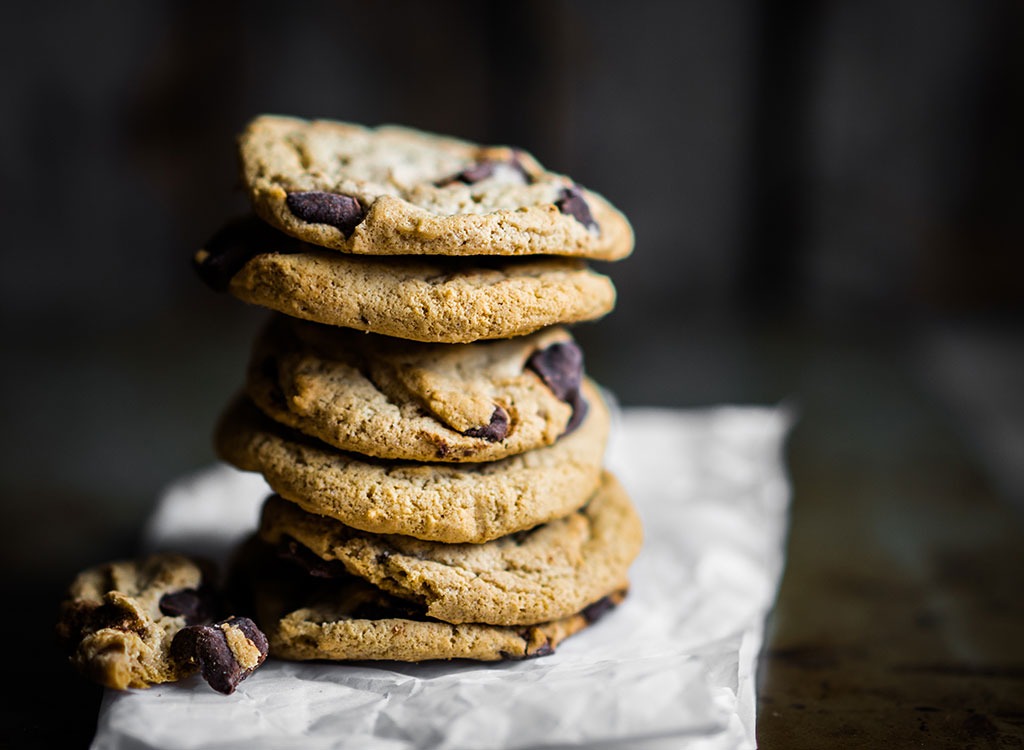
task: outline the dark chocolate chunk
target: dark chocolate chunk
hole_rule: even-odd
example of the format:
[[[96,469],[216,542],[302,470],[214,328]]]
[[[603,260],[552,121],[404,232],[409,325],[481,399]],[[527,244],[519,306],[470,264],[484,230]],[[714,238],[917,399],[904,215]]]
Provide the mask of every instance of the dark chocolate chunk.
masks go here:
[[[599,619],[616,606],[615,602],[610,596],[606,596],[589,605],[582,610],[582,614],[588,623],[593,623]]]
[[[563,434],[568,434],[577,428],[582,422],[587,412],[588,406],[580,391],[584,371],[582,350],[573,342],[560,342],[533,353],[527,361],[527,367],[532,370],[539,376],[558,398],[570,404],[574,409]]]
[[[343,578],[349,575],[341,562],[337,560],[329,561],[318,556],[307,547],[296,540],[291,538],[284,538],[279,543],[276,550],[277,556],[299,567],[312,577],[328,579]]]
[[[496,406],[488,425],[477,428],[471,428],[463,432],[464,436],[482,438],[490,442],[497,442],[503,440],[506,436],[508,432],[509,422],[509,416],[506,410],[500,406]]]
[[[254,216],[231,221],[215,233],[211,239],[193,257],[193,268],[204,282],[216,291],[225,291],[232,277],[252,258],[258,255],[271,252],[290,253],[300,251],[297,241],[277,231]]]
[[[535,352],[529,357],[526,366],[537,374],[560,400],[570,402],[579,391],[583,377],[583,353],[575,342],[558,342]]]
[[[498,162],[492,161],[482,161],[467,168],[450,178],[444,181],[443,184],[449,184],[453,182],[461,182],[467,184],[473,184],[483,180],[493,175]]]
[[[550,655],[554,653],[554,648],[550,644],[550,642],[546,642],[540,646],[527,656],[533,658]]]
[[[166,593],[160,599],[159,608],[162,613],[171,617],[184,616],[187,624],[192,625],[211,619],[211,603],[209,595],[191,588]]]
[[[307,222],[327,224],[338,228],[347,238],[351,236],[356,227],[365,218],[365,213],[359,201],[350,196],[320,191],[308,191],[287,193],[286,202],[288,207],[295,216]]]
[[[562,190],[559,199],[554,203],[560,212],[573,217],[589,229],[597,229],[598,225],[593,216],[579,186],[575,185]]]
[[[551,646],[550,641],[537,630],[531,630],[520,634],[526,644],[525,653],[520,655],[511,653],[501,650],[500,654],[504,660],[519,661],[550,655],[555,652],[554,648]],[[531,645],[539,638],[544,638],[543,642],[535,646]]]
[[[175,635],[170,648],[171,657],[182,663],[199,667],[201,675],[214,690],[224,694],[232,694],[239,683],[251,674],[265,661],[268,651],[268,642],[266,637],[248,617],[232,617],[211,625],[195,625],[184,628]],[[241,637],[246,664],[241,664],[228,639],[228,630],[234,631],[234,638]]]
[[[588,403],[583,397],[581,393],[578,392],[573,395],[569,401],[573,410],[569,421],[563,433],[565,435],[570,433],[579,427],[588,412]]]
[[[503,164],[513,167],[522,177],[525,183],[530,184],[533,180],[514,153],[508,160],[502,160],[485,159],[470,166],[456,174],[436,182],[434,186],[443,187],[458,182],[471,185],[486,179],[494,174],[498,166]]]

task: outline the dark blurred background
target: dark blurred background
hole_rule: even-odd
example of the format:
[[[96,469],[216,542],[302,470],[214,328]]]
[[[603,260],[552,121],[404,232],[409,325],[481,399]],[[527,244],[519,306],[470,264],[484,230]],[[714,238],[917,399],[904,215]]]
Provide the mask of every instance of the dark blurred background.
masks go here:
[[[24,626],[48,634],[61,587],[82,567],[131,551],[160,490],[170,481],[213,460],[210,436],[216,415],[236,388],[261,312],[204,287],[189,267],[192,253],[225,219],[245,209],[237,188],[234,138],[250,117],[267,112],[375,123],[401,123],[483,142],[515,144],[610,199],[632,219],[638,243],[631,259],[600,267],[616,280],[620,301],[611,316],[578,329],[592,373],[627,405],[698,407],[722,404],[793,404],[833,440],[828,450],[853,455],[866,444],[883,463],[907,446],[910,399],[947,427],[1010,505],[1024,507],[1024,180],[1024,5],[1014,0],[754,3],[584,2],[146,2],[19,3],[4,10],[0,173],[5,224],[0,292],[6,359],[0,392],[4,421],[2,559]],[[18,662],[20,682],[61,684],[65,673]],[[87,722],[95,706],[68,700]],[[30,715],[31,731],[57,731]]]

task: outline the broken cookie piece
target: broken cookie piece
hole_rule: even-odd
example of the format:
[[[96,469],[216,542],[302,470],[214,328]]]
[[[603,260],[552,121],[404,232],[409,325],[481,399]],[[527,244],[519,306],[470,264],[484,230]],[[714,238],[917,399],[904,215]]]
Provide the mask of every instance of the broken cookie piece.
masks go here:
[[[186,678],[203,668],[204,660],[196,657],[196,649],[184,649],[181,655],[172,653],[172,646],[179,633],[210,621],[219,609],[212,564],[175,553],[158,553],[140,559],[109,562],[85,570],[74,579],[59,609],[56,633],[75,669],[87,679],[112,689],[145,688]],[[240,653],[241,679],[262,663],[233,636],[238,647],[230,650]],[[252,632],[255,628],[239,625],[238,629],[257,650],[262,633]],[[225,679],[217,678],[215,683],[207,678],[214,688],[224,693]]]

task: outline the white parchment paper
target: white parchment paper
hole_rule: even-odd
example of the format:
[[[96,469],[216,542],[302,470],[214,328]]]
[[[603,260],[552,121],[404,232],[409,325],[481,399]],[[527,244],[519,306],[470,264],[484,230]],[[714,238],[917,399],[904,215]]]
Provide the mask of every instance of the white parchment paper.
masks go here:
[[[645,522],[645,544],[631,571],[631,592],[625,603],[586,630],[562,643],[553,656],[519,662],[492,664],[464,662],[417,664],[370,662],[354,664],[268,662],[228,697],[215,692],[200,678],[146,690],[106,691],[92,750],[138,750],[142,748],[352,749],[371,750],[550,748],[554,747],[736,749],[755,747],[755,672],[765,618],[772,605],[783,566],[790,492],[783,448],[792,420],[786,408],[723,407],[706,410],[626,409],[617,412],[606,461],[630,492]],[[159,500],[147,534],[147,547],[224,557],[230,546],[255,527],[259,505],[269,491],[261,477],[219,464],[171,484]]]

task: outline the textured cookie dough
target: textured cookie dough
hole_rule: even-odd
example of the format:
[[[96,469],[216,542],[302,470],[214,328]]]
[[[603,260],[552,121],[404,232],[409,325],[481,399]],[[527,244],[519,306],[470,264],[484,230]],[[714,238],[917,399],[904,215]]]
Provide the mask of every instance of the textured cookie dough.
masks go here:
[[[116,561],[96,566],[80,573],[70,586],[60,609],[57,630],[58,638],[69,651],[72,664],[88,679],[113,689],[143,688],[184,678],[195,672],[196,666],[171,658],[170,649],[174,637],[187,626],[209,618],[210,604],[203,566],[191,559],[178,554],[158,554],[139,560]]]
[[[499,625],[537,624],[571,616],[607,595],[626,587],[629,567],[639,551],[643,534],[640,520],[624,488],[612,474],[605,471],[602,485],[583,510],[536,528],[477,545],[428,542],[398,535],[375,535],[359,531],[331,519],[312,515],[279,496],[270,496],[263,506],[259,536],[271,545],[294,540],[325,561],[340,561],[347,571],[396,596],[421,604],[428,616],[454,624],[471,622]]]
[[[255,341],[247,372],[247,393],[261,410],[275,420],[341,449],[379,458],[422,461],[492,461],[551,444],[584,417],[587,406],[579,391],[584,377],[582,354],[567,330],[559,326],[514,339],[453,345],[410,342],[274,316]]]
[[[242,183],[257,214],[280,230],[311,243],[349,253],[376,255],[521,255],[548,254],[614,260],[630,255],[635,238],[628,220],[603,197],[574,183],[569,177],[548,172],[528,153],[507,147],[485,147],[452,138],[395,126],[372,128],[340,122],[265,115],[252,120],[238,138]]]
[[[525,335],[551,325],[596,321],[614,309],[617,294],[611,278],[592,269],[583,260],[557,257],[511,258],[372,257],[345,255],[299,242],[254,219],[232,222],[215,235],[193,258],[194,267],[207,284],[244,302],[306,320],[416,341],[458,343]]]
[[[626,590],[615,591],[576,614],[555,621],[526,626],[497,626],[471,623],[451,624],[429,618],[415,604],[392,596],[351,575],[332,580],[307,574],[286,562],[272,559],[273,551],[264,543],[250,541],[244,574],[259,624],[268,636],[273,657],[288,660],[391,660],[411,662],[458,659],[489,661],[530,658],[552,654],[559,643],[597,621],[625,599]]]
[[[609,413],[597,390],[589,390],[589,412],[579,427],[550,446],[492,462],[454,464],[375,461],[356,454],[341,452],[270,420],[245,399],[236,399],[218,421],[214,441],[218,456],[241,470],[260,472],[273,490],[310,513],[331,517],[360,530],[451,543],[481,543],[546,522],[578,510],[598,488],[609,430]]]
[[[178,681],[199,672],[213,689],[228,695],[263,663],[269,650],[266,637],[249,617],[231,616],[216,622],[210,622],[222,604],[212,564],[167,551],[140,559],[109,562],[85,570],[74,579],[61,603],[56,632],[74,667],[86,678],[111,689],[147,688],[159,684]]]

